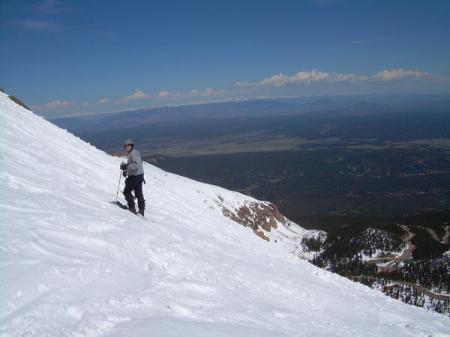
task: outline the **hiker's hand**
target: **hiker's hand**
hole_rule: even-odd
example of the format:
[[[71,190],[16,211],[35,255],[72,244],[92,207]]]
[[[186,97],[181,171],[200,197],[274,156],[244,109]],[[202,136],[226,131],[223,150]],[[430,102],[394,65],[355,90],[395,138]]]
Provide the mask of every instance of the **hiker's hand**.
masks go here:
[[[127,164],[123,162],[120,164],[120,169],[122,170],[126,170],[127,168]]]
[[[123,177],[127,177],[127,170],[122,170],[122,175]]]

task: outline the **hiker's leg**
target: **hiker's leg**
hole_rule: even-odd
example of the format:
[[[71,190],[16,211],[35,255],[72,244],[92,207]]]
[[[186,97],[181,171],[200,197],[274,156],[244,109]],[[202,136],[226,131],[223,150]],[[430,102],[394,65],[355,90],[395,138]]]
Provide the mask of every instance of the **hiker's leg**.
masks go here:
[[[135,212],[135,206],[134,199],[132,193],[133,190],[135,186],[134,185],[134,181],[133,176],[130,176],[126,178],[125,183],[125,187],[123,191],[124,196],[130,210],[134,210]]]
[[[138,202],[139,214],[140,212],[143,216],[144,214],[145,206],[145,202],[142,189],[143,177],[140,177],[139,181],[136,184],[134,189],[136,198],[137,198]]]

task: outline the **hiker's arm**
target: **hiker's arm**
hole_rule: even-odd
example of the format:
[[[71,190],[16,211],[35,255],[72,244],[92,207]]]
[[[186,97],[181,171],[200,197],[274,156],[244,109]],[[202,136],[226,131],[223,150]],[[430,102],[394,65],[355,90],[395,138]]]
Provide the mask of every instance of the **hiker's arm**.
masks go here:
[[[127,169],[133,171],[138,169],[138,155],[134,152],[132,152],[128,158]]]

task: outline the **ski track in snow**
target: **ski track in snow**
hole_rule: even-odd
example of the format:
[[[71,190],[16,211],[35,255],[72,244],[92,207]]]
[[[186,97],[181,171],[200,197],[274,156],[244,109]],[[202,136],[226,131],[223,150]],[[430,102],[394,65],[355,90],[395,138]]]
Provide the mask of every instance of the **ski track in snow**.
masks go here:
[[[6,95],[0,94],[0,337],[56,336],[61,337],[97,336],[152,337],[190,336],[241,337],[333,336],[450,336],[450,318],[404,304],[369,288],[317,268],[288,252],[289,244],[269,242],[260,239],[248,228],[242,227],[223,215],[215,200],[220,195],[228,205],[238,206],[253,199],[241,194],[191,180],[165,172],[145,163],[147,214],[149,221],[144,221],[110,203],[115,197],[121,159],[108,155],[10,101]]]

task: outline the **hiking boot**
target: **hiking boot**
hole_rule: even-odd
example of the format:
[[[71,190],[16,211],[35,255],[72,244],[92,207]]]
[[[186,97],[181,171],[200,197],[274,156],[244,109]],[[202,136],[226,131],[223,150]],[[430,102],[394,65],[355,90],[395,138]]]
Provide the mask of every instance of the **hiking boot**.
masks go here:
[[[143,216],[144,216],[144,209],[139,209],[139,212],[138,213]]]
[[[133,207],[127,209],[134,214],[137,214],[137,212],[135,208]]]

